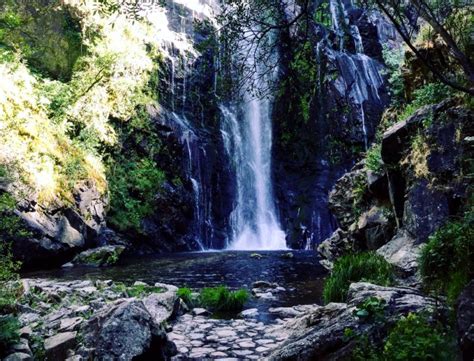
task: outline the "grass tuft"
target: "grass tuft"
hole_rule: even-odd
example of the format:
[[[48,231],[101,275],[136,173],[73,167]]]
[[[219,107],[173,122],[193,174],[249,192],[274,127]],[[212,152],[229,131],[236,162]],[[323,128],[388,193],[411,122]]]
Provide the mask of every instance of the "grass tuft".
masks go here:
[[[381,256],[372,251],[362,253],[346,255],[336,260],[331,274],[325,282],[323,293],[323,298],[325,303],[334,302],[345,302],[347,299],[347,293],[351,283],[363,281],[372,283],[383,286],[387,286],[393,284],[393,267]]]

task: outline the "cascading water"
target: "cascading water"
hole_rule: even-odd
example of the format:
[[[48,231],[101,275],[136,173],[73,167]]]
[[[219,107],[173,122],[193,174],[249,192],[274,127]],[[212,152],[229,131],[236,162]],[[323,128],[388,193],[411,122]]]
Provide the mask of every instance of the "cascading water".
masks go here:
[[[223,119],[223,134],[227,150],[235,168],[236,176],[236,204],[231,216],[231,222],[232,233],[228,248],[236,250],[274,250],[286,248],[285,234],[281,229],[276,216],[271,179],[271,132],[270,105],[268,100],[262,100],[246,98],[239,108],[241,119],[237,119],[236,113],[229,108],[222,107]]]
[[[276,212],[271,175],[272,133],[271,110],[271,101],[267,98],[258,98],[246,87],[236,108],[220,107],[223,115],[222,132],[226,148],[229,156],[232,160],[236,177],[236,204],[231,216],[232,235],[227,248],[235,250],[273,250],[286,249],[286,237],[279,224]],[[261,94],[268,85],[266,81],[268,75],[260,77],[260,68],[258,64],[248,63],[249,68],[255,69],[253,84],[258,88],[256,93]],[[246,59],[247,63],[255,61],[250,57]]]

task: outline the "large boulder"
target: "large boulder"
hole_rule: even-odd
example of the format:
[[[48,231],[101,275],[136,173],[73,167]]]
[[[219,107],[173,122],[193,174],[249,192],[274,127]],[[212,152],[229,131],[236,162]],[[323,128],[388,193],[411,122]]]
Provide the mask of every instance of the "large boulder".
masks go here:
[[[147,309],[142,301],[131,299],[119,301],[112,307],[106,309],[91,318],[85,327],[84,332],[84,342],[87,348],[92,349],[94,359],[105,360],[129,360],[141,358],[145,360],[147,356],[153,355],[153,360],[165,360],[173,349],[172,345],[168,344],[166,333],[162,326],[156,323],[153,317]]]
[[[342,229],[347,230],[353,223],[357,222],[357,215],[354,209],[360,207],[360,196],[359,192],[365,193],[367,190],[367,178],[363,162],[359,162],[353,167],[351,171],[347,173],[337,181],[333,189],[329,195],[329,208],[337,219]]]
[[[57,360],[62,360],[66,358],[69,350],[74,349],[77,344],[76,335],[77,337],[77,332],[73,331],[74,332],[67,332],[59,333],[44,340],[44,346],[47,359],[52,361]]]
[[[357,230],[356,232],[362,240],[364,244],[364,248],[371,250],[374,250],[380,247],[389,241],[393,235],[393,232],[395,225],[392,219],[390,210],[389,209],[373,206],[372,208],[360,216],[357,225]]]
[[[348,233],[339,228],[333,233],[331,237],[322,242],[318,247],[317,250],[322,259],[319,263],[324,267],[329,270],[333,268],[333,262],[344,254],[353,250],[353,240],[350,239]]]
[[[74,203],[66,205],[63,201],[59,199],[47,206],[38,202],[36,193],[24,193],[24,197],[18,204],[15,213],[21,220],[25,227],[31,231],[31,236],[18,238],[13,244],[13,252],[15,257],[21,261],[25,267],[47,266],[58,266],[68,261],[77,253],[84,249],[98,245],[101,233],[106,230],[105,215],[105,210],[108,206],[108,197],[97,190],[96,186],[89,182],[84,182],[77,185],[73,191]],[[10,185],[5,189],[13,193],[18,193],[17,185]]]
[[[160,324],[175,315],[179,308],[179,299],[177,295],[178,288],[174,286],[160,283],[157,283],[153,286],[161,288],[165,291],[158,293],[153,293],[143,299],[143,303],[145,307],[153,318],[156,324]]]
[[[449,198],[442,190],[438,190],[430,186],[427,180],[421,180],[412,186],[412,188],[408,191],[403,220],[404,227],[416,238],[419,243],[425,242],[430,235],[446,222],[450,214],[449,203]]]
[[[463,355],[463,360],[469,361],[474,359],[474,280],[472,280],[466,287],[458,298],[456,311],[457,319],[456,323],[459,342]]]
[[[386,244],[377,250],[377,253],[384,257],[387,261],[396,267],[403,276],[414,276],[418,268],[418,259],[422,246],[416,242],[417,241],[406,232],[400,231],[395,237]]]
[[[366,283],[355,283],[350,286],[348,303],[331,303],[326,306],[318,308],[303,316],[282,326],[286,328],[292,328],[292,333],[289,339],[275,350],[270,356],[269,360],[338,360],[347,359],[355,346],[355,341],[347,336],[347,329],[352,330],[354,334],[366,336],[370,338],[382,332],[402,316],[411,312],[415,313],[435,310],[437,306],[436,300],[425,296],[415,289],[400,287],[384,287]],[[375,297],[385,302],[384,315],[386,322],[366,322],[356,317],[353,313],[357,306],[370,297]]]
[[[84,251],[79,254],[74,258],[73,263],[77,265],[84,265],[97,267],[104,266],[109,266],[115,264],[119,259],[125,248],[124,246],[104,246]]]
[[[395,124],[385,131],[383,135],[382,142],[381,154],[383,162],[388,165],[394,165],[400,162],[409,148],[411,139],[416,132],[427,119],[433,119],[454,105],[452,100],[447,100],[438,104],[425,106],[419,109],[411,116],[405,120]]]

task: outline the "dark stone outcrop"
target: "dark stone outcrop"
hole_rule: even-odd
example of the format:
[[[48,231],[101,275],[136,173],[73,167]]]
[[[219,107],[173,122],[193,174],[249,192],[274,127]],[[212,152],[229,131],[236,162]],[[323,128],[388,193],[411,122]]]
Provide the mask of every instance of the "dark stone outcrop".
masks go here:
[[[99,245],[102,232],[106,231],[105,212],[108,206],[108,199],[106,195],[100,193],[93,184],[86,182],[76,186],[73,192],[74,201],[73,205],[66,205],[58,198],[48,206],[40,204],[36,199],[36,195],[32,192],[18,203],[15,213],[22,221],[25,227],[31,231],[31,237],[19,237],[13,244],[13,255],[21,261],[25,267],[47,266],[52,267],[60,265],[68,261],[77,253],[84,249]],[[6,186],[6,190],[15,193],[15,184]]]
[[[462,352],[464,361],[469,361],[474,359],[474,280],[471,281],[462,292],[457,301],[456,313],[457,317],[456,323],[459,342]]]
[[[349,358],[356,344],[355,339],[347,337],[347,329],[353,330],[354,335],[363,335],[371,339],[385,332],[400,316],[408,314],[435,310],[437,306],[435,299],[423,295],[418,291],[411,288],[383,287],[365,283],[355,283],[350,286],[348,303],[331,303],[326,306],[317,309],[285,326],[293,329],[293,333],[287,341],[270,355],[269,360],[340,360]],[[353,310],[360,304],[369,297],[375,297],[385,301],[384,315],[385,323],[365,321],[361,320],[353,314]]]
[[[108,246],[104,246],[87,250],[82,252],[75,257],[72,262],[76,265],[82,265],[98,267],[103,266],[109,266],[114,264],[118,261],[120,256],[126,248],[123,246],[114,246],[110,245]]]
[[[147,310],[142,302],[137,300],[126,300],[120,302],[116,305],[93,317],[87,324],[84,335],[85,345],[90,348],[94,349],[94,358],[102,360],[124,360],[141,359],[145,360],[149,356],[153,355],[155,360],[163,360],[167,359],[168,350],[172,348],[167,344],[167,339],[165,330],[154,322],[153,318]]]
[[[289,49],[294,50],[296,43],[307,41],[304,31],[301,40],[297,31],[291,36],[281,35],[283,62],[281,66],[282,78],[288,86],[275,100],[273,122],[274,126],[273,167],[276,195],[289,246],[297,248],[309,247],[314,248],[340,226],[346,226],[337,222],[328,205],[328,193],[340,177],[353,166],[359,154],[373,138],[383,112],[389,101],[387,82],[381,74],[384,68],[382,53],[383,45],[394,46],[398,39],[393,29],[380,13],[365,11],[346,1],[337,1],[337,8],[348,17],[339,21],[345,23],[344,28],[334,31],[321,25],[316,25],[311,28],[310,40],[313,45],[313,57],[307,61],[316,63],[318,68],[316,79],[306,80],[312,84],[308,92],[316,92],[310,100],[309,120],[298,111],[301,101],[301,95],[295,95],[295,86],[289,80],[293,72],[284,72],[295,64],[284,63],[291,60],[291,54],[284,54]]]
[[[348,252],[348,244],[354,252],[373,248],[389,262],[395,265],[403,284],[419,285],[420,281],[417,274],[417,259],[424,243],[452,217],[462,216],[462,211],[467,202],[472,181],[465,176],[472,165],[473,151],[470,140],[474,131],[469,121],[473,117],[472,112],[459,104],[457,100],[447,100],[437,104],[421,108],[406,120],[398,123],[388,129],[383,136],[381,152],[386,177],[380,176],[379,181],[387,181],[389,188],[379,187],[384,191],[375,192],[370,189],[375,181],[361,162],[338,181],[330,195],[329,204],[343,231],[322,243],[320,255],[324,258],[322,264],[330,264],[337,257]],[[387,189],[390,196],[387,200]]]
[[[351,225],[357,222],[358,218],[355,209],[361,207],[360,203],[361,197],[357,196],[357,192],[365,192],[367,188],[366,171],[365,173],[364,163],[359,162],[348,172],[341,177],[336,183],[329,195],[329,207],[343,229],[348,230]]]
[[[360,217],[357,224],[357,229],[355,233],[356,238],[360,237],[363,241],[366,249],[371,250],[375,250],[384,245],[386,242],[392,238],[395,225],[391,217],[390,210],[374,206],[368,211],[363,213]]]
[[[427,180],[421,180],[411,187],[407,195],[407,199],[405,203],[405,207],[403,221],[404,226],[420,243],[426,241],[429,236],[447,221],[450,214],[447,195],[443,192],[429,187]]]
[[[322,258],[320,262],[324,267],[328,269],[332,269],[333,263],[336,259],[354,250],[354,241],[349,238],[348,232],[345,232],[339,228],[327,239],[320,244],[317,249],[318,253]]]

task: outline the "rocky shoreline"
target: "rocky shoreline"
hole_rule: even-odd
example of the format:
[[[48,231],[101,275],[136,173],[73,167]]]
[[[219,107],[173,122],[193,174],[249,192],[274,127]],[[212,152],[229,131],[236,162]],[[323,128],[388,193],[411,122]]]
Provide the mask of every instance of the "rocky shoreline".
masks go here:
[[[177,287],[160,283],[151,286],[141,282],[128,286],[110,281],[62,281],[41,279],[22,279],[17,285],[22,294],[17,305],[20,324],[20,341],[12,346],[6,360],[61,360],[76,361],[92,359],[107,360],[140,360],[258,359],[310,359],[316,355],[339,356],[347,353],[351,340],[345,336],[345,330],[349,328],[362,333],[375,333],[378,327],[388,327],[367,322],[357,317],[353,312],[363,300],[372,297],[383,299],[389,307],[385,311],[388,321],[410,312],[433,311],[436,306],[436,301],[411,288],[382,287],[365,283],[351,284],[349,303],[331,303],[325,306],[313,305],[273,308],[269,310],[276,318],[266,324],[256,319],[258,313],[256,309],[248,309],[231,319],[219,319],[210,317],[210,313],[201,308],[190,309],[177,297]]]

